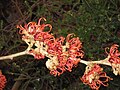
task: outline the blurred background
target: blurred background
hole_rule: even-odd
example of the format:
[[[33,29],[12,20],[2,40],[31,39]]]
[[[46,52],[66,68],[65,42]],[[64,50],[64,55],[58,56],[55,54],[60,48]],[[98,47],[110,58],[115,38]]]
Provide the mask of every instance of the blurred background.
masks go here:
[[[79,37],[83,44],[83,48],[85,53],[84,59],[87,60],[98,60],[103,59],[108,56],[105,52],[105,48],[109,47],[113,44],[115,43],[120,45],[120,0],[0,0],[0,56],[7,55],[23,51],[27,48],[27,46],[24,41],[21,40],[21,37],[18,32],[19,30],[15,26],[20,24],[23,25],[31,21],[33,21],[37,22],[40,17],[44,17],[48,20],[44,23],[50,23],[53,27],[52,32],[56,38],[62,36],[66,37],[69,33],[75,33],[76,36]],[[0,68],[2,71],[5,76],[6,74],[7,80],[7,84],[5,90],[11,90],[11,89],[16,81],[21,80],[22,82],[20,86],[19,90],[90,90],[89,86],[83,84],[80,79],[84,73],[85,67],[85,65],[81,64],[80,64],[75,68],[73,68],[72,72],[66,72],[60,76],[55,77],[49,74],[49,70],[46,68],[45,63],[47,59],[46,57],[44,60],[35,60],[33,56],[21,56],[19,57],[13,59],[15,60],[12,60],[0,61]],[[101,66],[103,67],[105,72],[107,72],[108,76],[114,78],[113,80],[109,82],[109,86],[107,87],[101,87],[100,90],[120,90],[120,77],[113,74],[111,68],[106,66]],[[18,78],[21,74],[25,77],[22,78]]]

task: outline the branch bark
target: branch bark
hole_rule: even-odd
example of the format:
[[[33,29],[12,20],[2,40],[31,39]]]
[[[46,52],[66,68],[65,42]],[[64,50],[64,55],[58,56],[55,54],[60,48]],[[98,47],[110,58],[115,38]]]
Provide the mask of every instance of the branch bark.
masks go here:
[[[81,59],[80,62],[81,63],[86,64],[84,65],[95,64],[100,64],[104,65],[111,66],[111,63],[109,61],[110,56],[108,56],[108,57],[102,60],[94,61],[86,61]]]
[[[11,60],[16,57],[28,54],[27,50],[17,53],[5,56],[2,56],[1,55],[0,60],[4,60],[11,59]]]

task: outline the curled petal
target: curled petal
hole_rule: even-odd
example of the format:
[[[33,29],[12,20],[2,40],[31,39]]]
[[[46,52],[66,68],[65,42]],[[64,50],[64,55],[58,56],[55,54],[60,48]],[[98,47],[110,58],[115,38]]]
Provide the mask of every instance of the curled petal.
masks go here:
[[[42,19],[45,21],[47,20],[43,17],[39,19],[38,22],[39,27],[40,25],[40,23]]]
[[[23,30],[24,30],[26,29],[21,26],[22,25],[17,25],[17,28],[20,28],[19,33],[19,34],[23,34]]]
[[[38,26],[40,30],[41,31],[43,31],[45,27],[49,27],[51,29],[47,32],[50,32],[52,30],[52,26],[49,24],[40,24],[41,20],[43,19],[45,21],[47,20],[44,18],[40,18],[38,22]],[[39,26],[40,26],[41,27],[39,27]]]
[[[36,32],[36,23],[34,22],[29,22],[26,27],[29,34],[35,34]]]
[[[59,37],[61,38],[57,38],[56,41],[57,42],[61,44],[63,44],[63,43],[65,39],[64,37]]]
[[[51,32],[52,28],[52,26],[50,24],[46,24],[45,27],[49,27],[51,29],[47,32]]]
[[[69,34],[68,34],[66,38],[67,43],[70,39],[70,37],[75,36],[75,34],[73,33]]]

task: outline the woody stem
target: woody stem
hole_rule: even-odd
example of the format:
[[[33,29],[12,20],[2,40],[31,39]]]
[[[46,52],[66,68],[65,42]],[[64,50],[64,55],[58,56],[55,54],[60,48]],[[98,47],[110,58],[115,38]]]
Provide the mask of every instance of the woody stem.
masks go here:
[[[5,60],[10,59],[11,60],[16,57],[28,54],[28,50],[29,51],[31,47],[29,45],[28,48],[24,51],[13,54],[5,56],[1,56],[0,59],[1,60]]]
[[[86,61],[81,59],[80,62],[81,63],[86,64],[84,65],[95,64],[101,64],[109,66],[111,66],[111,63],[108,61],[110,57],[109,55],[108,57],[102,60],[96,61]]]
[[[0,60],[4,60],[11,59],[11,60],[16,57],[24,55],[28,54],[26,53],[28,52],[24,51],[22,52],[21,52],[9,55],[0,57]]]

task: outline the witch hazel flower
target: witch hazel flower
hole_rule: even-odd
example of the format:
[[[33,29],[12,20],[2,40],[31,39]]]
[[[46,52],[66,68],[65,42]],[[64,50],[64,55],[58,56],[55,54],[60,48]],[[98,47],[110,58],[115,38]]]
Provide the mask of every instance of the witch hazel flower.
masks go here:
[[[5,85],[7,82],[6,78],[2,73],[0,70],[0,90],[3,90],[5,86]]]
[[[113,70],[113,73],[116,75],[120,75],[120,53],[118,49],[119,45],[115,44],[111,46],[109,54],[108,54],[110,58],[109,59],[108,61],[110,62]]]
[[[26,42],[28,45],[27,55],[28,54],[32,55],[37,59],[43,59],[47,53],[46,51],[47,49],[47,44],[46,46],[45,41],[50,42],[50,39],[54,37],[50,34],[48,33],[51,31],[52,27],[50,24],[40,24],[41,20],[43,19],[45,21],[47,20],[44,18],[40,18],[38,22],[39,23],[34,22],[30,22],[26,25],[23,27],[20,25],[19,25],[16,27],[21,29],[20,30],[19,32],[22,36],[22,40]],[[44,31],[45,27],[49,27],[50,29],[49,31],[45,32]]]
[[[112,63],[116,64],[120,64],[120,59],[119,55],[120,57],[120,52],[118,50],[119,45],[115,44],[111,46],[109,54],[110,56],[109,62]]]
[[[76,38],[75,36],[74,38],[70,37],[74,34],[68,34],[68,37],[67,35],[66,39],[62,37],[56,39],[54,43],[55,44],[50,44],[53,45],[48,48],[48,53],[56,56],[56,63],[54,63],[54,62],[50,60],[46,62],[47,65],[49,61],[53,66],[54,64],[55,68],[50,69],[50,73],[55,76],[60,75],[66,71],[70,71],[71,72],[73,67],[77,66],[77,65],[80,61],[80,57],[81,59],[84,55],[84,52],[82,50],[82,44],[78,37]]]
[[[112,78],[108,77],[104,71],[103,73],[103,68],[102,68],[97,64],[91,64],[87,66],[86,69],[85,73],[84,74],[81,79],[84,84],[89,85],[91,89],[98,90],[99,89],[101,85],[106,86],[108,86],[107,82],[110,80],[112,80]]]
[[[28,45],[28,47],[27,54],[32,55],[37,59],[45,59],[43,58],[48,57],[48,60],[46,62],[46,66],[50,71],[51,74],[55,76],[60,75],[64,72],[66,71],[70,71],[71,72],[73,67],[77,66],[77,65],[80,61],[80,57],[81,59],[84,55],[84,52],[82,50],[82,44],[78,37],[72,37],[75,35],[71,34],[67,34],[69,35],[65,38],[61,36],[62,37],[56,38],[50,33],[50,32],[52,28],[53,27],[49,24],[40,24],[41,20],[43,19],[45,21],[47,20],[44,18],[40,18],[38,22],[38,23],[33,22],[29,22],[28,24],[23,27],[20,25],[17,27],[20,28],[20,29],[19,33],[22,34],[22,40],[26,42]],[[44,31],[45,29],[45,27],[49,27],[51,29],[48,31]]]

